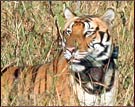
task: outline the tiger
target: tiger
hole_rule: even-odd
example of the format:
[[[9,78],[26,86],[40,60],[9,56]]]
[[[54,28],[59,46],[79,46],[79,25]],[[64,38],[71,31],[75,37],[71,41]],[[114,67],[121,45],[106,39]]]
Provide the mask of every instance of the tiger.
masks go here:
[[[55,81],[54,90],[57,98],[62,100],[64,105],[69,104],[66,102],[70,102],[71,95],[74,95],[77,101],[71,101],[72,105],[91,106],[111,106],[115,105],[118,86],[118,76],[116,60],[118,57],[118,47],[114,46],[110,33],[112,26],[112,22],[115,18],[115,14],[114,10],[109,8],[101,17],[94,15],[88,15],[78,16],[67,7],[64,10],[64,14],[66,21],[62,34],[60,43],[62,48],[51,63],[46,63],[44,64],[25,67],[11,66],[6,67],[2,70],[1,77],[1,83],[2,91],[1,99],[7,101],[7,105],[11,105],[9,103],[12,99],[9,97],[7,99],[3,99],[4,97],[4,93],[8,88],[8,96],[13,96],[14,90],[16,95],[21,93],[30,97],[31,90],[35,95],[42,94],[48,97],[48,93],[53,87]],[[22,83],[24,86],[23,88]]]
[[[116,97],[118,86],[118,81],[117,83],[118,78],[117,65],[116,60],[118,56],[118,46],[113,45],[113,39],[110,33],[115,15],[115,11],[111,8],[110,8],[105,12],[103,16],[99,17],[92,15],[88,15],[78,16],[73,13],[68,7],[64,12],[67,22],[65,25],[63,33],[64,37],[62,42],[64,50],[64,57],[68,60],[70,71],[71,69],[71,83],[73,87],[74,91],[79,99],[80,105],[85,106],[92,106],[96,105],[101,106],[111,106],[115,105],[116,101]]]

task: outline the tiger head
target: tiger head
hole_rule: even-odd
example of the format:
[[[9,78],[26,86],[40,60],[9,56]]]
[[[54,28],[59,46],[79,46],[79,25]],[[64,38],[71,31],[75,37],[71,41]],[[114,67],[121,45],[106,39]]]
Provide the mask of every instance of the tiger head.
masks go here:
[[[62,42],[64,49],[64,54],[65,58],[73,64],[78,64],[84,59],[94,60],[97,61],[97,66],[101,66],[102,65],[102,61],[107,59],[111,56],[112,52],[112,39],[109,33],[110,28],[112,24],[112,22],[115,16],[113,9],[108,9],[105,14],[101,17],[87,15],[85,16],[77,16],[68,8],[67,7],[64,11],[65,19],[66,17],[67,21],[64,28],[63,33],[64,38]],[[81,68],[78,69],[82,71],[85,67]],[[91,57],[92,59],[88,58]],[[81,67],[81,64],[80,65]]]

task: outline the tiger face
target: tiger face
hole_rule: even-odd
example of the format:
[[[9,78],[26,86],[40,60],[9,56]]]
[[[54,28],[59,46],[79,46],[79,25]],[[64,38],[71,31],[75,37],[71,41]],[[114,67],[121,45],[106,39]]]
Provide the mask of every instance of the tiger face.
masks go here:
[[[64,14],[67,20],[67,22],[65,25],[63,33],[64,37],[63,44],[62,42],[64,49],[64,55],[66,59],[72,63],[71,65],[74,66],[75,63],[76,69],[71,69],[74,71],[81,71],[85,70],[86,67],[78,63],[81,63],[83,59],[87,59],[91,61],[88,62],[93,62],[92,65],[93,66],[102,66],[103,64],[103,60],[105,60],[109,58],[112,53],[112,41],[111,37],[109,33],[109,26],[113,20],[115,15],[113,10],[111,9],[108,10],[102,17],[90,16],[79,16],[73,15],[75,14],[71,12],[70,9],[66,8],[64,12]],[[73,66],[72,68],[74,68]]]

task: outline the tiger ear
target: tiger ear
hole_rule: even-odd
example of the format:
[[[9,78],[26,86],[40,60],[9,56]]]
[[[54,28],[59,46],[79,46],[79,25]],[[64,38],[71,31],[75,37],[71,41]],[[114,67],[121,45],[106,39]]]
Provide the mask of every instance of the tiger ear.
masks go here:
[[[76,16],[69,8],[65,8],[64,11],[64,15],[67,20],[68,20]]]
[[[111,8],[109,8],[104,14],[101,18],[103,18],[101,19],[109,24],[112,24],[112,20],[113,21],[115,17],[115,13],[113,9]]]

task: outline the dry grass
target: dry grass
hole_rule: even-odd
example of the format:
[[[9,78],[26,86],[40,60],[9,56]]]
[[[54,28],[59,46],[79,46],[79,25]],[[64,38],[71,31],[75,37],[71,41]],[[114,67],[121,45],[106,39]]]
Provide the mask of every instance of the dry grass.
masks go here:
[[[1,67],[3,67],[10,63],[14,62],[18,65],[32,65],[41,64],[46,62],[50,62],[53,59],[50,53],[51,48],[52,50],[52,45],[53,41],[57,38],[56,32],[56,28],[54,24],[54,20],[51,16],[49,10],[49,6],[48,2],[39,1],[27,2],[22,1],[22,2],[13,1],[11,2],[6,1],[2,3],[1,11],[2,9],[1,18]],[[73,11],[79,15],[84,14],[97,14],[102,15],[107,8],[113,8],[116,12],[116,19],[114,23],[114,28],[112,32],[112,35],[114,39],[114,42],[118,44],[120,50],[118,62],[119,62],[118,71],[119,69],[119,92],[117,96],[118,100],[116,105],[131,106],[135,105],[134,104],[134,75],[134,41],[133,43],[134,37],[134,1],[91,1],[92,2],[86,1],[76,2],[70,1],[66,1],[67,6],[69,6]],[[62,11],[64,2],[60,1],[52,3],[52,8],[57,19],[62,29],[65,22]],[[58,103],[56,104],[57,100],[51,94],[48,98],[44,98],[40,97],[36,102],[30,100],[26,105],[34,105],[32,104],[39,105],[61,105]],[[9,105],[17,104],[15,105],[22,105],[17,103],[12,102],[13,103]],[[51,99],[53,99],[51,103]],[[22,102],[23,104],[26,102]],[[4,104],[4,102],[1,103]]]

